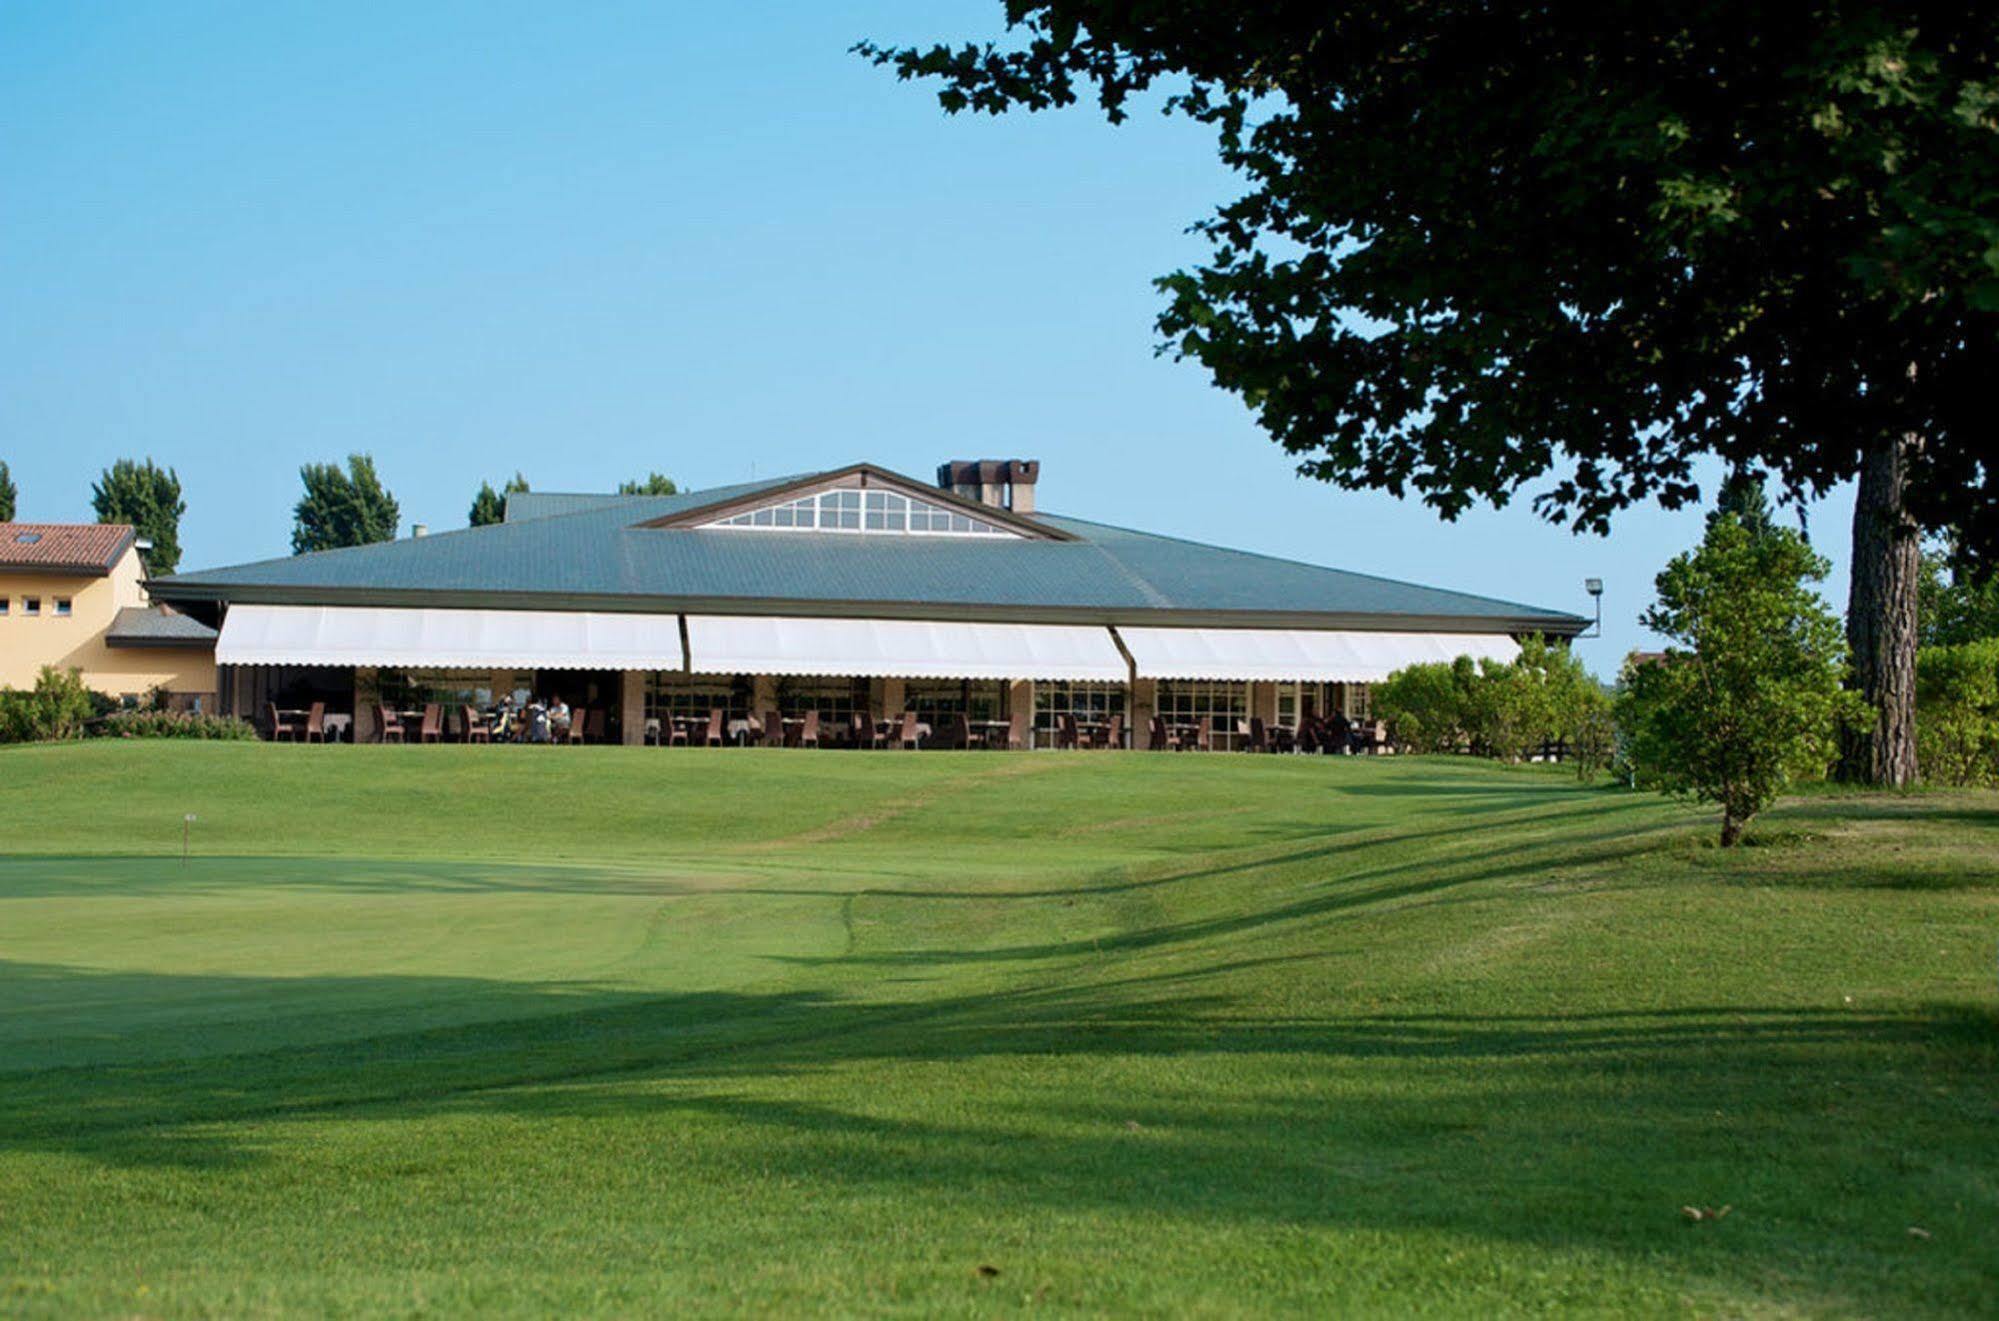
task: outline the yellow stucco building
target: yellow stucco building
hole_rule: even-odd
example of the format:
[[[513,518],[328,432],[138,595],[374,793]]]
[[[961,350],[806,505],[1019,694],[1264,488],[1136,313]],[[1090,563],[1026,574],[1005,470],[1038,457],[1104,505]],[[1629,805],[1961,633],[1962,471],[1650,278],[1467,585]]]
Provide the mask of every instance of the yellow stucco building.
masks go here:
[[[144,698],[157,689],[166,691],[173,706],[212,708],[215,690],[214,631],[194,620],[148,602],[140,542],[130,525],[13,523],[0,523],[0,687],[31,688],[42,666],[80,669],[85,686],[114,697]]]

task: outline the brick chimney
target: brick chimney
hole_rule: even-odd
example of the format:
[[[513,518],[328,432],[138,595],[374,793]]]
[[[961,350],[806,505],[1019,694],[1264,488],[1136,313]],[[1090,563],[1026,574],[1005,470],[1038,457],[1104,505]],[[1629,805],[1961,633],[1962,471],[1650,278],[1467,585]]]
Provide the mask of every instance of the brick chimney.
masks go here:
[[[939,487],[962,497],[1021,514],[1032,515],[1035,510],[1035,490],[1040,464],[1031,460],[970,460],[945,462],[938,467],[937,482]]]

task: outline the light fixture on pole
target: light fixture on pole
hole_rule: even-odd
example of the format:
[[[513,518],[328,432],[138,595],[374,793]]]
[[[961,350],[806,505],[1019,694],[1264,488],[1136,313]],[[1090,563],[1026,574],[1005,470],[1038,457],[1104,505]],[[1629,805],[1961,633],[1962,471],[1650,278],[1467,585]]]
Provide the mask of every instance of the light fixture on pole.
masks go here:
[[[1594,621],[1590,629],[1578,635],[1579,637],[1590,638],[1601,636],[1601,601],[1603,590],[1603,580],[1596,577],[1585,578],[1585,590],[1592,597],[1594,606]]]

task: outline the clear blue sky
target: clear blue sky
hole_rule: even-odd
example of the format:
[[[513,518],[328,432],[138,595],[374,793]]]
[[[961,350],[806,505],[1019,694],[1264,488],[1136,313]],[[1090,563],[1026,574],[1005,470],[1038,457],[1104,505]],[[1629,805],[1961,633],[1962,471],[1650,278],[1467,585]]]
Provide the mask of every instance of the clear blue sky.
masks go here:
[[[1699,514],[1634,511],[1608,540],[1573,537],[1518,506],[1444,524],[1422,506],[1309,484],[1199,368],[1153,355],[1154,277],[1202,255],[1183,228],[1233,187],[1202,132],[1148,115],[1115,129],[1090,110],[997,119],[943,116],[933,98],[846,53],[857,37],[910,41],[993,32],[998,0],[743,5],[0,3],[0,450],[22,490],[21,518],[87,519],[90,481],[117,456],[151,456],[178,469],[186,488],[185,568],[284,554],[301,463],[371,451],[410,521],[458,527],[480,481],[523,471],[538,490],[601,490],[655,468],[692,487],[868,459],[921,477],[954,456],[1041,458],[1044,508],[1300,559],[1586,612],[1585,575],[1607,580],[1605,638],[1582,653],[1603,673],[1645,638],[1635,622],[1663,560],[1698,536]],[[1837,496],[1812,514],[1819,545],[1843,560],[1849,505]]]

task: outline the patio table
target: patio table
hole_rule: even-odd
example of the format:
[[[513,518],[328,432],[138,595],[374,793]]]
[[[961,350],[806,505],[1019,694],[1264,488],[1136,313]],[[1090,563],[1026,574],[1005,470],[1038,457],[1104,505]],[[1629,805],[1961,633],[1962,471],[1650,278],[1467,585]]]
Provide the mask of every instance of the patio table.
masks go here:
[[[338,741],[342,738],[352,741],[351,734],[353,717],[347,714],[331,713],[323,716],[323,726],[327,742]]]

